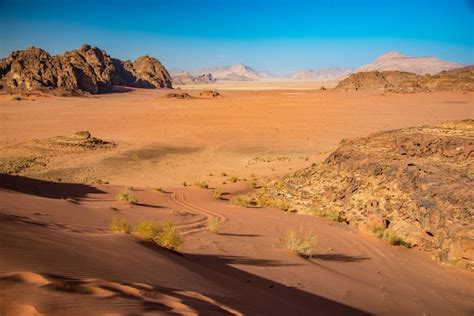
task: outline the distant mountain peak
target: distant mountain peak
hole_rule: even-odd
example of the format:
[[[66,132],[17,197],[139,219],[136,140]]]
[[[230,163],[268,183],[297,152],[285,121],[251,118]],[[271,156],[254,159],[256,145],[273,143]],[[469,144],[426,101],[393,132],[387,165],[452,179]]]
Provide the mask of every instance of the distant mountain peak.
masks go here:
[[[407,58],[408,56],[396,51],[389,51],[379,56],[375,61],[380,61],[397,58]]]

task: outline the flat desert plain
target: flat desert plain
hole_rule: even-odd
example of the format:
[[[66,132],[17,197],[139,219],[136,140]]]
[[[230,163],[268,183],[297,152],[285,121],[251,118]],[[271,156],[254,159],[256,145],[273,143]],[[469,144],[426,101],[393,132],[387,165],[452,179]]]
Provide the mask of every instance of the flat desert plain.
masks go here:
[[[228,202],[235,194],[250,193],[276,177],[322,161],[345,138],[361,137],[377,131],[470,118],[474,116],[474,93],[450,92],[406,94],[384,94],[374,91],[345,92],[328,90],[282,89],[251,91],[222,90],[219,98],[200,98],[198,91],[189,90],[192,99],[168,99],[161,97],[171,90],[134,90],[127,92],[85,97],[30,96],[14,101],[11,95],[0,95],[1,167],[14,169],[20,176],[0,175],[0,314],[5,315],[86,315],[97,314],[120,315],[340,315],[471,315],[474,311],[474,276],[470,272],[444,267],[432,260],[428,252],[393,246],[344,224],[313,216],[291,213],[269,208],[245,208]],[[114,218],[122,218],[133,224],[146,220],[172,220],[182,232],[184,243],[180,252],[165,250],[128,234],[112,234],[108,227]],[[319,238],[315,254],[308,260],[285,251],[282,240],[288,229],[309,229]],[[73,137],[77,131],[89,131],[94,137],[111,143],[90,148],[58,145],[59,141]],[[116,196],[126,188],[138,201],[134,204],[118,201]],[[210,232],[205,225],[214,218],[222,225],[219,234]],[[203,184],[222,190],[222,198],[218,199]]]

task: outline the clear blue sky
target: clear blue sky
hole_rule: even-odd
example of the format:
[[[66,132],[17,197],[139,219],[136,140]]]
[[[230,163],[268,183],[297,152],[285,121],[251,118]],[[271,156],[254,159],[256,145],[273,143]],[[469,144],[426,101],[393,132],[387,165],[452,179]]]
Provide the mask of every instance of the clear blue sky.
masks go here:
[[[368,0],[324,1],[232,0],[102,1],[59,1],[18,1],[0,0],[0,57],[4,57],[14,50],[35,46],[43,48],[54,54],[77,48],[83,43],[88,43],[106,50],[110,55],[125,59],[133,59],[146,53],[159,58],[168,68],[191,69],[210,66],[244,63],[257,69],[278,72],[288,72],[299,69],[333,66],[357,66],[369,62],[385,51],[396,50],[412,56],[436,56],[440,58],[468,64],[474,63],[474,0],[451,0],[447,1],[427,0]]]

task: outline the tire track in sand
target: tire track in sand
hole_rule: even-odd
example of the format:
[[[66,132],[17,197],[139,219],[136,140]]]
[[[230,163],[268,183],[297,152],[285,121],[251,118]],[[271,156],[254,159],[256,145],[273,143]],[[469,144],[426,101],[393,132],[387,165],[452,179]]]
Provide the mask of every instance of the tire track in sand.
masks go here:
[[[203,218],[186,223],[178,226],[178,228],[182,231],[182,235],[187,235],[207,230],[207,224],[211,218],[217,218],[221,224],[228,220],[225,216],[209,209],[196,205],[191,203],[186,199],[185,194],[186,189],[180,188],[175,190],[170,194],[168,196],[171,201],[183,207],[190,212],[197,213],[205,217]]]

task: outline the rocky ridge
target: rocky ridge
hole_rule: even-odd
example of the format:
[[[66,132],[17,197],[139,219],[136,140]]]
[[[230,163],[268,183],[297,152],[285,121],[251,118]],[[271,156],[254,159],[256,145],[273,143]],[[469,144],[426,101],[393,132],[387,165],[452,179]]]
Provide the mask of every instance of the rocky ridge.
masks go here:
[[[47,52],[39,48],[32,48],[14,52],[0,61],[0,78],[11,91],[59,91],[64,94],[79,94],[86,92],[93,94],[109,92],[117,85],[122,86],[144,88],[171,88],[171,78],[165,67],[155,58],[148,56],[143,56],[134,61],[123,61],[110,57],[104,50],[85,44],[79,49],[66,52],[62,55],[52,56]]]
[[[466,91],[474,91],[474,66],[466,67],[447,71],[443,71],[435,75],[418,75],[413,73],[396,71],[384,71],[360,72],[352,74],[347,78],[339,82],[335,89],[340,90],[354,90],[373,89],[399,93],[421,92],[440,91],[453,91],[457,90]]]
[[[284,177],[266,186],[259,194],[260,203],[286,210],[313,214],[356,225],[361,229],[372,233],[394,244],[419,247],[432,252],[434,258],[445,264],[474,270],[474,211],[471,204],[474,198],[474,119],[464,121],[448,122],[435,126],[427,126],[380,132],[365,138],[342,141],[338,149],[323,162]]]

